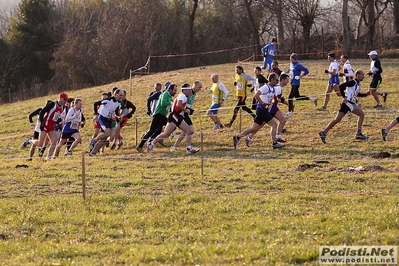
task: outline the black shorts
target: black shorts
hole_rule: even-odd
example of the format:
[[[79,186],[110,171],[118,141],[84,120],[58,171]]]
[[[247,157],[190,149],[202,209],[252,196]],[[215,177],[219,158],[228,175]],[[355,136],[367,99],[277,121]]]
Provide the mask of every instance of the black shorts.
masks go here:
[[[168,122],[170,123],[174,123],[177,127],[179,127],[184,119],[182,115],[175,113],[171,113],[168,118]]]
[[[153,123],[156,126],[165,126],[167,124],[168,120],[169,119],[165,116],[161,114],[155,114],[153,117],[152,125]]]
[[[183,119],[184,117],[184,121],[190,126],[193,125],[192,121],[188,113],[185,113]]]
[[[268,108],[259,108],[259,106],[256,110],[256,116],[254,120],[254,122],[262,126],[263,122],[267,123],[274,118],[272,116],[269,112]]]
[[[349,107],[345,104],[341,103],[339,112],[341,112],[345,114],[346,114],[351,111]]]
[[[372,82],[370,84],[370,88],[377,88],[375,89],[379,88],[380,85],[382,81],[382,77],[380,76],[373,76],[372,78]]]
[[[36,140],[39,139],[39,132],[38,131],[34,131],[33,138],[34,139]]]
[[[73,134],[77,133],[80,131],[76,131],[67,133],[62,132],[61,139],[67,139],[71,138]]]

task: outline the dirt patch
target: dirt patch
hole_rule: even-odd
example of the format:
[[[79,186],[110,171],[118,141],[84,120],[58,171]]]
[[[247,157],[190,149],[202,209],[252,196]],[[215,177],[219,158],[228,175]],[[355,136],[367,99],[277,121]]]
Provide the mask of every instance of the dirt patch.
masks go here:
[[[380,152],[371,156],[373,158],[390,158],[391,156],[392,155],[388,152]]]
[[[362,166],[360,166],[355,168],[353,167],[349,167],[349,171],[352,172],[381,172],[388,171],[385,168],[378,165],[368,165],[364,167]]]
[[[296,170],[301,172],[312,169],[316,167],[318,167],[318,165],[316,164],[302,164],[298,166]]]

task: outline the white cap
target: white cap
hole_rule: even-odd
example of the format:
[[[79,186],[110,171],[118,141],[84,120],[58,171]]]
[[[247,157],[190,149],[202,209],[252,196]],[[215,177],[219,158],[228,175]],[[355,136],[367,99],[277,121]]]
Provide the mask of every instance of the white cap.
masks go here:
[[[378,55],[377,51],[374,50],[369,53],[368,54],[369,56],[374,55]]]

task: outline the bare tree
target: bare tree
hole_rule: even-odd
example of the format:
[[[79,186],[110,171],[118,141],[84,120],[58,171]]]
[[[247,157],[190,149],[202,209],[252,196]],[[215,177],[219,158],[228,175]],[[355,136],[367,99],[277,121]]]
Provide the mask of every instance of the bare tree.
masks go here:
[[[357,40],[359,40],[360,29],[361,25],[361,19],[364,23],[367,28],[367,43],[366,45],[368,49],[375,49],[375,43],[376,25],[380,17],[384,12],[387,8],[391,0],[356,0],[357,5],[361,8],[361,14],[360,19],[358,23],[357,36]]]
[[[289,18],[294,21],[298,22],[302,29],[302,39],[304,53],[309,51],[310,43],[311,30],[315,20],[317,17],[322,15],[320,4],[320,0],[293,0],[286,3],[286,7],[289,11]]]

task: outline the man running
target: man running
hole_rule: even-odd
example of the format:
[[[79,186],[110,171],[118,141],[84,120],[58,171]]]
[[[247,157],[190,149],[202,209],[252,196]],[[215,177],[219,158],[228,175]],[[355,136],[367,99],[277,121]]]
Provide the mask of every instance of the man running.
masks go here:
[[[196,80],[194,83],[190,94],[187,98],[187,103],[186,107],[190,110],[190,113],[185,112],[184,115],[184,120],[192,130],[194,133],[194,127],[190,117],[193,113],[194,112],[193,105],[195,98],[196,94],[202,89],[202,85],[201,81]],[[171,148],[172,152],[176,151],[178,146],[184,138],[185,136],[186,138],[186,133],[182,132],[179,136],[174,144]]]
[[[276,51],[277,39],[273,37],[271,43],[268,44],[261,48],[261,53],[263,54],[264,58],[262,69],[265,70],[266,68],[268,72],[270,72],[273,59],[276,55]]]
[[[143,148],[144,144],[152,138],[154,138],[160,134],[161,134],[163,126],[165,126],[168,120],[167,115],[173,103],[172,97],[176,94],[177,90],[177,85],[173,84],[169,84],[167,89],[160,97],[157,107],[154,111],[150,128],[147,132],[143,135],[139,144],[136,148],[138,152],[142,153],[144,152]]]
[[[208,110],[207,115],[211,118],[214,123],[213,131],[224,127],[221,122],[217,115],[219,109],[227,98],[229,93],[226,87],[223,83],[219,81],[218,74],[213,74],[211,77],[213,83],[212,87],[208,90],[208,93],[212,94],[212,104],[210,108]]]
[[[69,139],[73,138],[74,140],[70,147],[68,149],[66,155],[71,156],[74,149],[81,141],[81,136],[79,131],[79,127],[82,122],[83,111],[82,106],[83,102],[80,98],[76,98],[74,106],[69,109],[65,119],[65,123],[62,132],[61,138],[55,150],[54,158],[58,157],[61,148],[67,141]]]
[[[360,83],[364,78],[364,72],[361,70],[357,70],[355,74],[355,79],[342,84],[339,86],[340,92],[343,97],[340,107],[340,109],[334,120],[331,121],[324,130],[319,132],[319,135],[323,143],[325,144],[328,131],[333,128],[336,124],[340,122],[345,115],[350,112],[358,116],[357,127],[358,127],[355,139],[360,140],[368,140],[368,137],[362,134],[362,129],[364,117],[364,113],[360,107],[356,103],[356,97],[365,97],[371,93],[360,93]]]
[[[257,79],[259,83],[264,84],[257,92],[255,96],[258,102],[255,119],[253,125],[249,128],[246,129],[241,133],[239,135],[233,136],[233,145],[236,150],[239,140],[243,137],[249,136],[252,134],[254,134],[262,128],[266,123],[271,126],[271,131],[272,145],[273,149],[280,148],[284,147],[284,144],[278,143],[276,138],[277,126],[277,122],[273,118],[269,111],[269,107],[270,108],[273,101],[276,97],[274,87],[278,84],[279,80],[277,74],[271,73],[268,79],[269,83],[265,85],[266,80]],[[246,142],[248,141],[246,138]]]
[[[376,108],[382,108],[382,104],[381,104],[378,96],[381,95],[383,99],[383,102],[386,102],[387,97],[388,93],[385,92],[383,93],[377,91],[382,81],[381,73],[383,72],[380,59],[379,60],[377,51],[372,51],[368,54],[371,61],[370,66],[370,70],[367,74],[372,77],[372,81],[371,81],[369,90],[371,94],[374,98],[377,103],[377,105],[373,107]]]
[[[102,131],[97,137],[91,140],[89,156],[95,156],[95,155],[103,145],[108,137],[115,134],[116,130],[116,123],[119,118],[118,113],[121,108],[121,104],[120,102],[123,93],[121,89],[116,89],[113,97],[100,101],[100,106],[96,115]],[[95,105],[94,110],[97,111],[97,107]]]
[[[55,102],[51,102],[45,106],[42,110],[39,115],[40,129],[39,138],[32,141],[32,150],[35,147],[42,147],[44,141],[47,135],[49,137],[51,144],[45,161],[50,160],[57,144],[59,140],[63,122],[66,114],[64,105],[68,99],[67,94],[63,92],[59,95],[59,99]],[[32,157],[29,158],[31,161]]]
[[[191,137],[194,132],[193,128],[188,125],[184,119],[184,113],[191,113],[191,109],[187,107],[187,98],[191,93],[192,89],[189,84],[184,84],[181,89],[182,91],[176,98],[173,103],[172,110],[168,118],[168,123],[165,128],[164,132],[156,137],[153,141],[148,142],[147,147],[147,152],[152,152],[154,145],[161,140],[170,136],[170,135],[177,127],[183,131],[186,135],[187,148],[186,149],[186,154],[192,154],[197,153],[200,149],[196,149],[191,146]]]
[[[335,53],[329,53],[328,55],[328,59],[330,63],[330,65],[328,71],[326,68],[325,73],[329,75],[327,87],[323,106],[317,110],[322,111],[326,111],[327,106],[330,100],[330,95],[334,90],[338,96],[342,96],[340,95],[339,82],[339,73],[340,67],[338,63],[335,58]]]
[[[247,97],[247,87],[253,87],[256,82],[256,78],[251,75],[247,74],[245,74],[243,68],[240,66],[236,66],[236,72],[234,85],[236,86],[236,95],[238,99],[237,105],[235,106],[233,115],[229,123],[224,125],[224,126],[229,127],[231,127],[236,118],[238,114],[239,109],[241,108],[251,115],[255,119],[255,115],[250,108],[247,107],[245,102]]]

